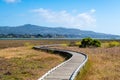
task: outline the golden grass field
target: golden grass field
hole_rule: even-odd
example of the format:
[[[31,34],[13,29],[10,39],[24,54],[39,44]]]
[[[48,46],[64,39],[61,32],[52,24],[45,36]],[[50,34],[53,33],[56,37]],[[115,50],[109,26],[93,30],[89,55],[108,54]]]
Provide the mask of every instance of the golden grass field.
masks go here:
[[[87,66],[87,69],[85,69],[85,73],[84,71],[83,76],[78,75],[76,79],[77,80],[120,80],[120,47],[103,48],[87,48],[71,47],[53,47],[59,49],[70,50],[80,52],[82,52],[88,55],[89,59]]]
[[[0,49],[11,47],[15,47],[26,46],[28,44],[33,45],[31,46],[38,45],[43,45],[54,44],[67,43],[68,43],[72,40],[56,40],[52,39],[54,40],[0,40]]]
[[[28,47],[17,47],[1,49],[0,52],[0,80],[36,80],[41,76],[47,72],[49,70],[55,66],[59,64],[64,61],[64,58],[58,55],[52,54],[50,54],[43,52],[35,50],[32,49],[27,46]]]
[[[106,47],[104,46],[108,45],[108,41],[104,41],[105,43],[99,48],[80,48],[77,46],[67,46],[66,44],[70,43],[72,41],[70,40],[0,40],[0,80],[36,80],[51,68],[55,66],[64,61],[64,58],[59,56],[60,55],[49,54],[45,52],[37,51],[32,49],[31,50],[32,46],[37,45],[49,44],[66,43],[61,47],[52,47],[55,48],[69,50],[80,52],[84,52],[85,53],[89,56],[89,60],[86,66],[83,70],[82,74],[79,74],[76,79],[77,80],[120,80],[120,46],[118,47]],[[77,45],[81,43],[77,42]]]

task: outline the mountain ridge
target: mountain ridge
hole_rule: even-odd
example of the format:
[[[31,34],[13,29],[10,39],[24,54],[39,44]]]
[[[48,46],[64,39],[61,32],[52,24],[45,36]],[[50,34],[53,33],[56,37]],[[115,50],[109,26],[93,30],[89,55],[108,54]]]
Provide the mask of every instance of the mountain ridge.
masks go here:
[[[115,38],[120,38],[120,36],[118,35],[114,35],[110,34],[100,33],[92,31],[81,30],[72,28],[68,28],[58,27],[54,28],[41,26],[29,24],[25,24],[23,25],[11,27],[7,26],[1,26],[0,29],[0,34],[23,34],[21,35],[26,34],[35,35],[40,34],[44,35],[45,34],[49,34],[54,35],[56,34],[64,36],[66,38],[82,38],[86,37],[99,38],[109,38],[113,39],[113,38],[117,39]]]

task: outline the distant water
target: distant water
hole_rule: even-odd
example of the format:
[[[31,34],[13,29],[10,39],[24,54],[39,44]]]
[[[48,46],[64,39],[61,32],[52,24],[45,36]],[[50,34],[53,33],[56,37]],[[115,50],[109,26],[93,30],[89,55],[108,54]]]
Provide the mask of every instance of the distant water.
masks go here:
[[[81,38],[0,38],[0,40],[81,40]]]
[[[0,38],[0,40],[81,40],[83,38]],[[101,38],[97,38],[95,39],[106,40],[120,40],[120,39],[113,39]]]

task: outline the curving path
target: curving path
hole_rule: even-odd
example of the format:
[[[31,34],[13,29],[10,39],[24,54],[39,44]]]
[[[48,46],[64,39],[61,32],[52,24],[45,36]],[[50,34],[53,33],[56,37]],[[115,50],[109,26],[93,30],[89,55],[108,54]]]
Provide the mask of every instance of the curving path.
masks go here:
[[[61,54],[64,53],[70,56],[69,59],[57,66],[49,71],[44,75],[40,78],[37,80],[74,80],[76,75],[77,75],[81,68],[84,67],[84,66],[88,59],[87,55],[83,54],[84,53],[79,53],[70,51],[60,50],[56,50],[48,48],[48,47],[52,45],[47,46],[49,45],[45,46],[41,46],[43,47],[39,46],[33,47],[36,49],[45,50],[49,50],[61,52]],[[53,46],[55,46],[54,44]]]

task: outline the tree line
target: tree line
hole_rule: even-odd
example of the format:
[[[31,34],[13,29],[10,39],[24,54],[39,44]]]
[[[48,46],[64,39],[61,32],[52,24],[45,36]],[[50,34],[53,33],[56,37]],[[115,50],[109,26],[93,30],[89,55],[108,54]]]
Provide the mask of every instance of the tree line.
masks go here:
[[[55,34],[14,34],[10,33],[12,34],[0,34],[0,38],[63,38],[64,36],[63,35]]]

